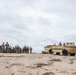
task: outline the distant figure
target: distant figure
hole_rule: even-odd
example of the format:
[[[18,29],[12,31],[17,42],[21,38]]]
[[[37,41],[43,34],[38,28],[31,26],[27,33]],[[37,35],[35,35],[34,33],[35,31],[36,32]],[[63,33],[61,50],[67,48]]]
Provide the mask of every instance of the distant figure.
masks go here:
[[[17,45],[16,47],[15,45],[16,53],[21,53],[21,48]]]
[[[60,41],[59,46],[62,46],[62,43]]]
[[[63,43],[63,46],[65,46],[65,43]]]
[[[9,47],[9,45],[7,41],[5,45],[6,49],[10,48]]]
[[[56,46],[56,44],[53,45]]]
[[[27,45],[26,49],[26,53],[29,53],[29,47]]]
[[[24,49],[26,49],[26,45],[25,44]]]
[[[5,45],[3,41],[2,46],[2,50],[6,49],[5,48]]]
[[[15,47],[12,48],[13,52],[14,54],[15,52]]]
[[[16,47],[17,51],[19,48],[18,44]]]
[[[32,48],[30,46],[29,53],[32,53]]]
[[[22,50],[22,53],[26,53],[26,45],[25,45]]]

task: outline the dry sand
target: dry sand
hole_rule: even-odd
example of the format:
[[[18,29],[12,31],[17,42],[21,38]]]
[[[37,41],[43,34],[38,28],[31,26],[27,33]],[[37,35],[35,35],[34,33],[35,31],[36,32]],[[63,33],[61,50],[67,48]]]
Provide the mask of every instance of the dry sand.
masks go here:
[[[0,54],[0,75],[76,75],[76,56],[63,56],[59,55],[61,56],[56,55],[44,54]]]

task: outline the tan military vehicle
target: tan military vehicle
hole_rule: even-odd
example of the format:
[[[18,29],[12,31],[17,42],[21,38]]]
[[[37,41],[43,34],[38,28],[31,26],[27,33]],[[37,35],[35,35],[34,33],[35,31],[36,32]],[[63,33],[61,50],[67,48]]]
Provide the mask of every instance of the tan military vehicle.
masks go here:
[[[71,56],[75,56],[76,52],[76,47],[74,43],[72,42],[65,43],[62,45],[60,41],[59,45],[53,44],[55,45],[48,45],[44,47],[44,51],[45,50],[51,54],[52,54],[55,52],[58,56],[61,52],[63,55],[67,55],[70,54]]]

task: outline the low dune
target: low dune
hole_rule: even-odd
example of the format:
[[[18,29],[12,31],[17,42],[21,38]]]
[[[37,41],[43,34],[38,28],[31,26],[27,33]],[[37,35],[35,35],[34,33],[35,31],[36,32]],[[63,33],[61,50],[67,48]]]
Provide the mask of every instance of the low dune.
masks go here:
[[[61,56],[57,55],[45,54],[0,54],[0,75],[76,75],[76,56],[65,56],[59,55]]]

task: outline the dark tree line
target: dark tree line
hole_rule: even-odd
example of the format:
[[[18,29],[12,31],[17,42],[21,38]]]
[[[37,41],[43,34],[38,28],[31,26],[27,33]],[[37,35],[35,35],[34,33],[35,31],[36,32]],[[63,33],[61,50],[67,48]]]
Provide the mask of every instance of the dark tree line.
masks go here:
[[[0,53],[32,53],[32,48],[25,45],[22,49],[19,45],[18,47],[18,45],[14,47],[10,46],[8,42],[7,41],[5,45],[4,41],[1,46],[0,44]]]

